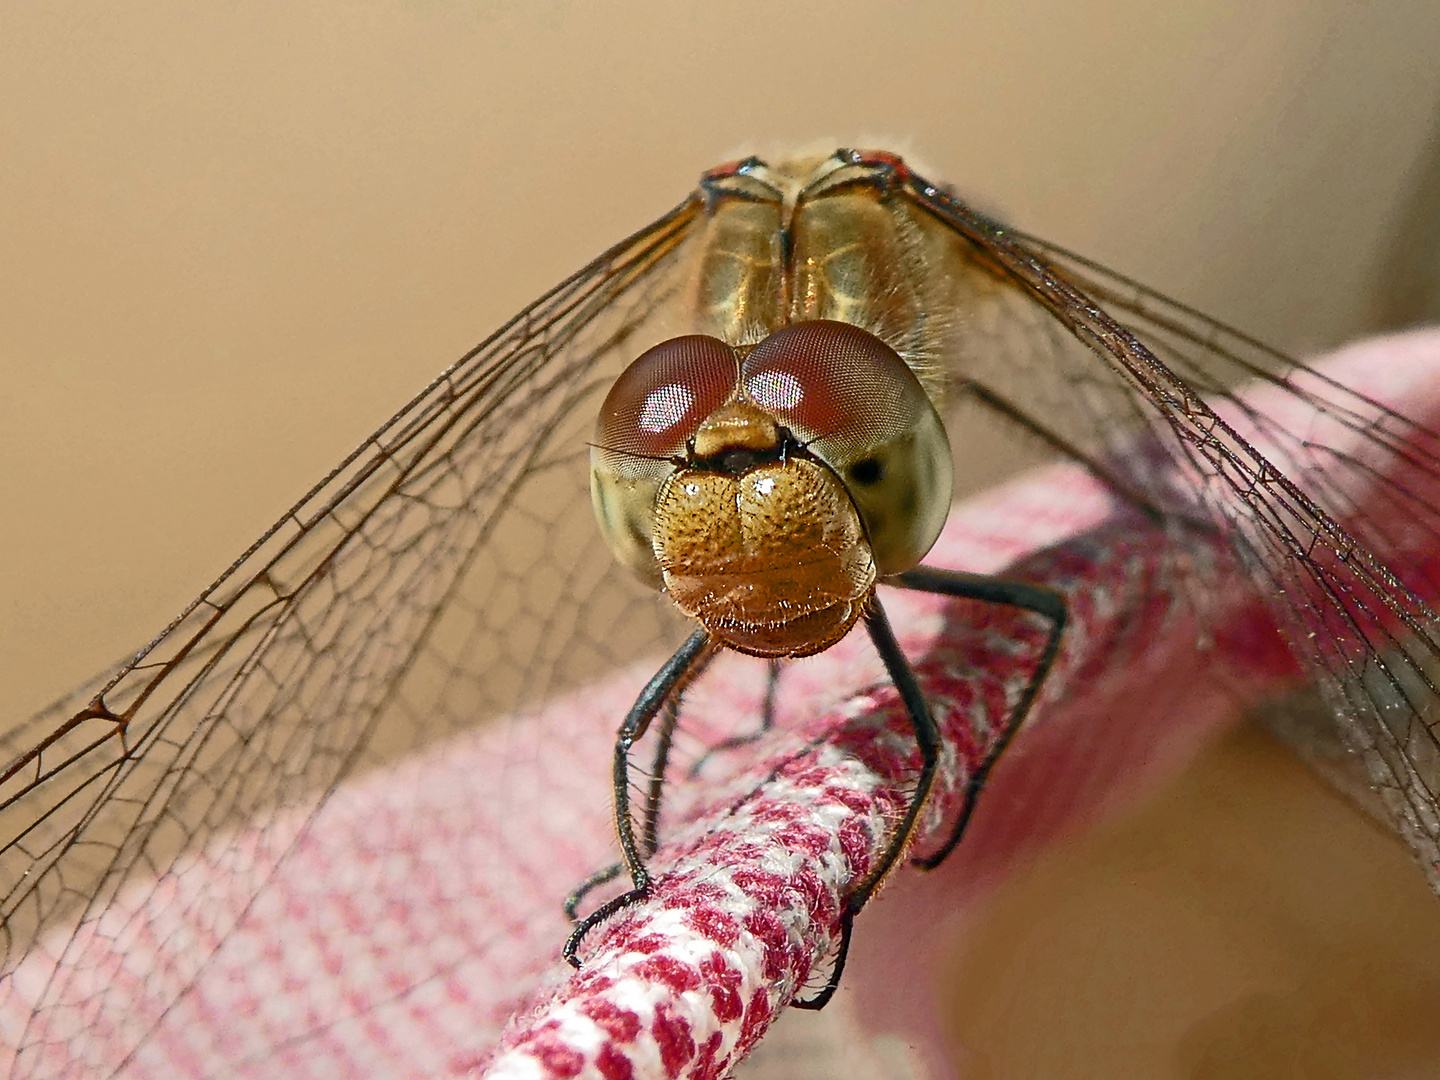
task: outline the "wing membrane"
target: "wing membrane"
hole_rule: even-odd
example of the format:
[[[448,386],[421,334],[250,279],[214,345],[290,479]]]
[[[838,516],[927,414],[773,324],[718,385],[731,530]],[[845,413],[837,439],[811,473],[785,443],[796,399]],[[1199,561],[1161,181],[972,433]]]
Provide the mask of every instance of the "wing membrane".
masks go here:
[[[672,268],[698,209],[688,201],[557,287],[448,370],[345,460],[138,655],[8,735],[3,748],[10,760],[0,791],[0,979],[38,939],[68,926],[74,943],[127,884],[163,878],[164,868],[240,822],[277,823],[269,848],[236,853],[229,893],[171,901],[205,905],[211,947],[233,925],[326,794],[373,749],[379,721],[456,586],[537,477],[554,468],[554,434],[591,421],[573,409],[593,396],[618,346],[664,307],[674,286]],[[68,964],[63,935],[51,982],[35,1006],[63,998]],[[190,949],[164,976],[179,985],[206,960],[205,946]],[[421,741],[434,733],[410,732],[400,738]]]
[[[1012,283],[1085,348],[1079,353],[1051,329],[1024,332],[1022,344],[965,371],[968,377],[995,380],[1027,415],[1066,417],[1082,443],[1101,441],[1111,466],[1143,495],[1170,512],[1191,502],[1232,539],[1241,566],[1254,580],[1295,653],[1318,683],[1341,731],[1436,889],[1440,892],[1440,624],[1430,603],[1440,595],[1440,578],[1432,555],[1440,546],[1440,513],[1434,496],[1440,471],[1440,438],[1436,432],[1190,309],[1053,245],[998,226],[922,180],[911,178],[907,191],[975,248],[977,266]],[[1258,380],[1271,392],[1241,399],[1231,388]],[[1020,307],[1015,294],[1000,288],[989,304]],[[1149,450],[1137,452],[1135,430],[1146,431]]]

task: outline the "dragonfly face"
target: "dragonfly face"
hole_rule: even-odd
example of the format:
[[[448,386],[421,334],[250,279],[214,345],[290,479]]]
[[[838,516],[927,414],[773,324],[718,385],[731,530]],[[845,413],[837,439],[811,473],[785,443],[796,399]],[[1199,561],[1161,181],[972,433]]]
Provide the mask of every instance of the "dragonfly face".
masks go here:
[[[704,335],[671,340],[650,350],[622,373],[601,409],[592,456],[592,496],[601,530],[620,560],[653,584],[661,584],[684,612],[700,620],[722,644],[756,656],[805,656],[824,650],[844,636],[859,617],[879,575],[898,574],[916,565],[932,546],[947,516],[951,487],[950,448],[939,416],[912,371],[885,342],[850,324],[815,320],[779,330],[754,347],[736,348]]]

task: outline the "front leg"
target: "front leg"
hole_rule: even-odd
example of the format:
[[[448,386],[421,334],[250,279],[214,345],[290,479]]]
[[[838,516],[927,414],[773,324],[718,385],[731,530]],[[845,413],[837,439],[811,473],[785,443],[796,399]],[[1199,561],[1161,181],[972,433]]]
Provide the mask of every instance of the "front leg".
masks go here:
[[[630,873],[633,888],[602,905],[578,923],[565,944],[562,955],[574,967],[580,967],[578,948],[585,935],[595,926],[623,908],[642,900],[648,895],[650,877],[641,851],[630,810],[629,785],[629,754],[635,742],[644,735],[653,719],[671,698],[702,670],[717,647],[704,629],[696,630],[646,685],[623,721],[617,736],[612,767],[612,782],[617,830],[624,868]]]

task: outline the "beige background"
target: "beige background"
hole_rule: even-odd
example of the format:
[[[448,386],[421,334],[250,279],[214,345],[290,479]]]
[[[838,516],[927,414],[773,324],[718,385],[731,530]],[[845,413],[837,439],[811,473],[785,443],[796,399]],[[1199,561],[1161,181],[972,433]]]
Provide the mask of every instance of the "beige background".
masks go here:
[[[681,198],[700,169],[744,149],[776,149],[818,137],[901,148],[1012,222],[1094,256],[1289,349],[1309,351],[1416,313],[1434,291],[1440,148],[1440,7],[1418,0],[1366,6],[1335,2],[1139,4],[666,5],[418,2],[407,5],[139,4],[113,10],[56,1],[0,8],[0,724],[24,716],[148,637],[328,467],[445,364],[544,288]],[[1416,1034],[1440,1016],[1440,914],[1394,849],[1253,738],[1228,745],[1147,814],[1017,879],[987,933],[959,946],[962,1028],[980,1076],[1280,1076],[1294,1040],[1326,1035],[1339,1049],[1296,1075],[1403,1075],[1438,1049]],[[1267,944],[1207,970],[1204,994],[1176,973],[1258,934]],[[1244,1041],[1269,1018],[1276,1068],[1244,1073],[1234,1063],[1271,1061]],[[1197,873],[1184,854],[1215,846],[1238,855]],[[1341,993],[1315,974],[1322,942],[1327,971],[1358,972]],[[1249,1007],[1259,986],[1286,1004],[1277,1011]],[[1035,1047],[1069,1046],[1059,1066]],[[1169,901],[1136,915],[1136,895]]]

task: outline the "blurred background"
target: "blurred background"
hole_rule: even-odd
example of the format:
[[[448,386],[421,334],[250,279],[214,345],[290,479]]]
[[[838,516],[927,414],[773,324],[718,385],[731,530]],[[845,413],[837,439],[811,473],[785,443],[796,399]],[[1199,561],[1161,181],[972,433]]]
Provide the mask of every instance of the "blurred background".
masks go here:
[[[540,292],[684,197],[701,169],[746,151],[772,152],[819,139],[900,150],[994,214],[1112,266],[1287,350],[1306,355],[1361,335],[1440,318],[1440,7],[1422,2],[1143,3],[587,5],[560,3],[142,4],[113,9],[57,1],[0,8],[0,724],[24,717],[149,638],[321,475],[441,368]],[[982,1077],[1423,1076],[1440,1068],[1440,910],[1402,850],[1252,730],[1221,743],[1160,799],[1006,882],[982,925],[955,946],[949,1002],[962,1075]]]

